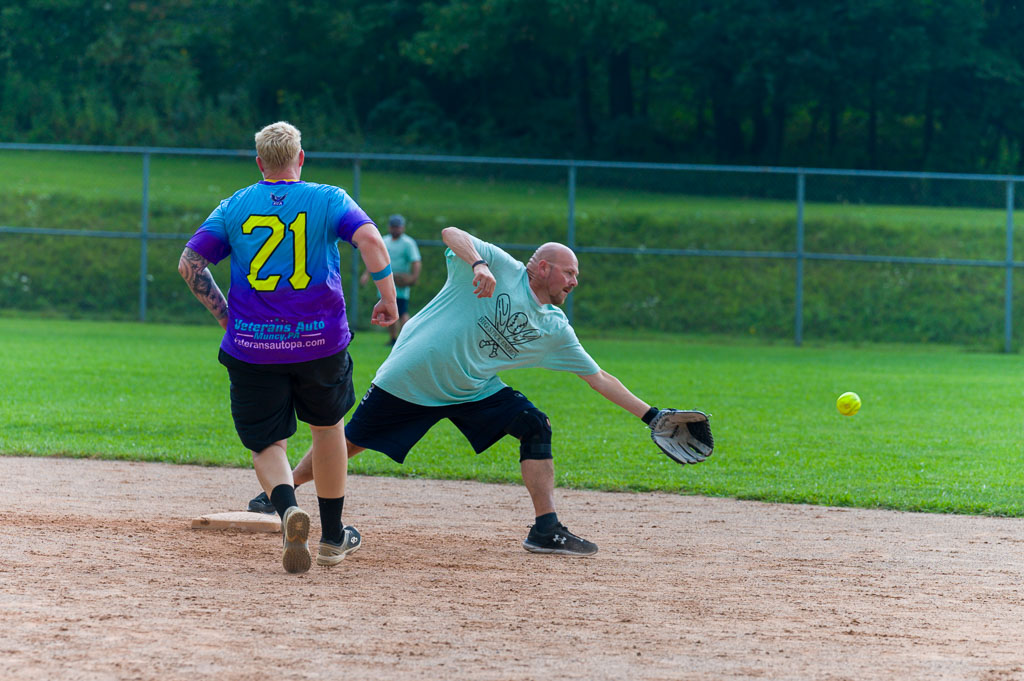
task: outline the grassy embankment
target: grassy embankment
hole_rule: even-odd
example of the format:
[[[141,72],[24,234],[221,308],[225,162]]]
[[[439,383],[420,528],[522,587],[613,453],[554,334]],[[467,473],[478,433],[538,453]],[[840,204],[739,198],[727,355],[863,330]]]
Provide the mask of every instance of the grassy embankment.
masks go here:
[[[761,340],[792,339],[795,303],[795,267],[792,260],[583,254],[581,287],[574,295],[576,325],[591,330],[643,330],[745,336]],[[1003,346],[1004,269],[807,261],[805,265],[804,336],[807,341],[940,342],[996,351]],[[437,241],[440,227],[456,223],[496,243],[530,244],[566,238],[566,191],[562,171],[539,169],[535,180],[492,180],[430,168],[436,174],[416,174],[417,165],[394,171],[367,164],[362,174],[360,202],[380,224],[394,211],[411,218],[411,235]],[[577,195],[577,240],[580,245],[788,252],[795,250],[795,204],[791,201],[715,198],[611,188],[588,183],[588,170],[583,170]],[[0,308],[41,314],[130,320],[138,317],[139,246],[135,240],[0,235]],[[140,222],[141,164],[139,157],[118,155],[0,152],[0,177],[10,198],[0,206],[0,225],[136,231]],[[1005,258],[1005,216],[994,184],[991,210],[809,203],[806,210],[806,250],[814,252],[1001,260]],[[153,157],[150,231],[160,234],[190,234],[220,199],[257,178],[252,160]],[[179,239],[149,243],[148,320],[203,323],[205,315],[182,285],[175,268],[183,242]],[[438,247],[424,247],[424,280],[413,296],[413,309],[423,304],[445,277]],[[304,178],[352,187],[350,165],[309,160]],[[1014,318],[1024,320],[1024,277],[1015,277]],[[363,311],[374,298],[369,286],[359,296]],[[1015,346],[1024,340],[1024,323],[1016,323]],[[348,273],[351,250],[343,246],[343,272]],[[219,282],[227,283],[226,265],[214,269]],[[1015,251],[1024,253],[1024,236],[1018,236]]]

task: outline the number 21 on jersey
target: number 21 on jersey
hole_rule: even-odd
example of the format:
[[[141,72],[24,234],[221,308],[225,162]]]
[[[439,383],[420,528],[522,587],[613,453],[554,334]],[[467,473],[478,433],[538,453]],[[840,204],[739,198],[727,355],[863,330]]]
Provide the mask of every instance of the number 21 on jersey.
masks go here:
[[[261,279],[258,274],[284,240],[286,229],[293,234],[293,274],[287,279],[294,290],[301,290],[307,287],[311,279],[306,270],[306,212],[300,212],[292,223],[286,226],[277,215],[251,215],[242,225],[242,232],[247,235],[252,234],[256,228],[269,228],[271,232],[251,261],[247,278],[252,288],[258,291],[272,291],[276,289],[281,278],[281,275],[271,275]]]

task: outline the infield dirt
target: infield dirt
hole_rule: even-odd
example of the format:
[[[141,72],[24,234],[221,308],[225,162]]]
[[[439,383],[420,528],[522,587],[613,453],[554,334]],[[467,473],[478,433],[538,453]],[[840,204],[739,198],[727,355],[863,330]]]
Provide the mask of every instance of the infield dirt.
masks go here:
[[[252,470],[69,459],[0,457],[0,476],[5,481],[0,513],[0,678],[10,681],[45,679],[219,679],[467,679],[971,679],[987,681],[1024,679],[1024,520],[768,504],[665,494],[630,494],[559,490],[560,517],[571,529],[601,546],[595,558],[530,555],[519,546],[532,520],[527,493],[519,486],[353,476],[350,480],[344,519],[361,530],[365,546],[336,567],[294,576],[282,572],[279,535],[192,530],[189,520],[206,512],[241,510],[258,488]],[[298,497],[318,525],[314,491],[306,485]]]

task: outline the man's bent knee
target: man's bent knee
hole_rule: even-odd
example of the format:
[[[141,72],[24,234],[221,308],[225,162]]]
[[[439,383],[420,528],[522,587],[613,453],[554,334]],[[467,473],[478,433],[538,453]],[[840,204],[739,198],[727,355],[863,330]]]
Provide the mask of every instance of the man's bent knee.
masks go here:
[[[287,451],[287,439],[280,440],[268,443],[255,441],[251,441],[243,442],[243,444],[249,448],[253,457],[255,458],[271,450],[271,448],[278,448],[283,451]]]
[[[514,418],[506,428],[506,432],[520,440],[520,461],[529,460],[544,460],[553,458],[551,447],[552,435],[550,420],[543,412],[535,408],[531,408],[523,411]]]

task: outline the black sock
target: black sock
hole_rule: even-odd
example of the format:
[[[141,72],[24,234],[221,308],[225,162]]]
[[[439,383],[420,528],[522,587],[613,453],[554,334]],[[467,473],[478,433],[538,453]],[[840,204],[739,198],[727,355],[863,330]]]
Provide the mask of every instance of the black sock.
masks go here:
[[[322,533],[322,541],[330,542],[338,545],[343,539],[343,525],[341,519],[344,501],[344,496],[337,498],[323,498],[318,496],[318,501],[320,513]]]
[[[288,484],[281,484],[273,488],[270,497],[271,503],[273,504],[277,512],[282,518],[286,510],[292,506],[297,506],[297,504],[294,487]]]
[[[552,512],[539,516],[537,516],[535,520],[535,529],[542,534],[548,534],[553,531],[558,522],[558,518],[556,512]]]

